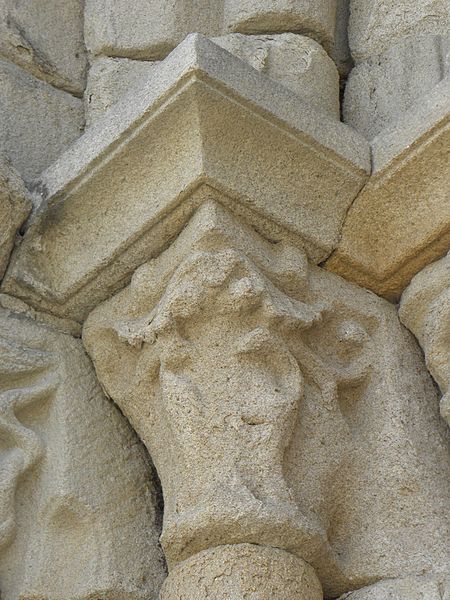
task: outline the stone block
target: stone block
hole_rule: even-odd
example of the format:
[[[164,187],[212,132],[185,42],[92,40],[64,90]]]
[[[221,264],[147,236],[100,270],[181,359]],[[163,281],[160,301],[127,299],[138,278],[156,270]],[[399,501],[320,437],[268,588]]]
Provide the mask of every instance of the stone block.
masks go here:
[[[400,579],[396,579],[379,582],[371,586],[343,595],[339,600],[448,600],[450,597],[450,579],[443,576],[420,576],[411,576]]]
[[[294,32],[307,35],[322,43],[328,51],[332,46],[334,38],[336,13],[336,0],[224,0],[224,25],[228,30],[248,34]]]
[[[55,86],[81,96],[85,87],[86,57],[83,35],[83,20],[84,2],[80,0],[0,0],[0,55],[28,71],[33,75]]]
[[[84,125],[83,101],[70,94],[55,88],[31,75],[7,61],[0,61],[0,128],[2,132],[0,139],[0,151],[10,156],[11,162],[28,184],[58,157],[71,143],[81,135]]]
[[[93,62],[89,71],[85,96],[86,126],[90,126],[126,93],[138,84],[141,79],[150,78],[159,61],[143,61],[120,58],[98,57]]]
[[[87,48],[95,55],[104,54],[109,56],[151,60],[158,60],[163,58],[191,32],[198,32],[208,36],[220,35],[222,28],[222,0],[134,0],[131,9],[129,0],[86,0],[85,19],[85,36]]]
[[[450,252],[444,258],[428,266],[413,278],[412,282],[402,295],[399,314],[402,321],[414,334],[417,338],[424,351],[428,368],[443,392],[444,396],[441,402],[441,413],[444,419],[450,424]]]
[[[343,109],[344,121],[362,133],[367,139],[372,139],[384,129],[394,126],[397,120],[408,110],[422,101],[424,96],[430,92],[446,75],[449,62],[449,58],[446,47],[450,39],[439,36],[412,36],[403,39],[379,56],[370,58],[356,66],[351,72],[346,87]]]
[[[316,109],[324,111],[334,118],[339,119],[339,77],[335,65],[320,45],[315,41],[303,36],[288,33],[268,36],[248,36],[240,34],[231,34],[211,39],[217,44],[266,75],[283,84]],[[152,77],[159,62],[103,57],[99,57],[94,60],[89,73],[85,97],[86,118],[88,126],[107,110],[142,79]]]
[[[35,188],[35,197],[41,208],[21,247],[10,276],[4,283],[4,291],[60,316],[81,320],[96,304],[121,287],[137,266],[157,254],[177,235],[196,208],[208,198],[217,198],[274,242],[288,239],[305,248],[313,261],[322,261],[336,245],[347,209],[368,177],[370,149],[364,139],[347,126],[310,107],[287,88],[276,83],[202,36],[192,35],[155,69],[153,77],[120,101],[49,169]]]
[[[161,516],[157,507],[156,490],[147,458],[139,441],[121,414],[104,396],[80,341],[6,310],[0,309],[0,436],[2,447],[0,490],[0,579],[3,600],[31,599],[54,600],[65,598],[115,600],[122,597],[131,600],[156,600],[165,575],[163,558],[158,543]]]
[[[32,205],[30,196],[22,180],[18,174],[11,166],[8,160],[4,157],[0,156],[0,281],[3,276],[9,261],[10,254],[13,248],[16,238],[17,232],[30,213]]]
[[[373,55],[378,55],[384,52],[401,38],[425,34],[444,35],[450,35],[450,0],[396,0],[351,0],[351,13],[349,27],[349,34],[350,46],[353,58],[358,63],[367,59]]]
[[[310,38],[292,33],[274,35],[261,35],[247,36],[240,34],[232,34],[212,39],[215,43],[247,62],[256,69],[289,88],[311,106],[328,114],[333,118],[340,119],[339,92],[339,74],[333,61],[319,44]]]
[[[450,79],[446,78],[424,97],[422,102],[399,118],[395,126],[383,132],[372,141],[373,172],[371,178],[350,209],[343,227],[341,240],[337,248],[326,264],[327,268],[393,301],[397,301],[413,276],[431,262],[442,256],[450,247],[450,181],[448,175],[450,136]]]

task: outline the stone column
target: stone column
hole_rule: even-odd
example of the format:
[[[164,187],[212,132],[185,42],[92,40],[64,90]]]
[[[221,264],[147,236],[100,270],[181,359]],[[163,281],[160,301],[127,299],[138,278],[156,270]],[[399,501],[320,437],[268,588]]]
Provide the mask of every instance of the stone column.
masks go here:
[[[415,276],[410,285],[403,294],[400,307],[400,317],[402,321],[416,336],[425,353],[427,367],[442,390],[441,411],[442,416],[450,425],[450,252],[444,258],[428,266]]]
[[[160,596],[160,600],[176,600],[184,598],[200,599],[211,598],[218,600],[238,600],[249,597],[261,600],[297,599],[306,600],[315,600],[322,597],[322,589],[312,567],[297,557],[277,548],[247,544],[219,546],[199,553],[176,566],[164,584]]]
[[[149,450],[161,479],[165,506],[161,542],[169,565],[169,576],[163,587],[163,599],[241,598],[251,590],[255,598],[287,600],[322,597],[318,577],[330,596],[381,578],[441,565],[444,550],[440,507],[445,498],[443,436],[434,414],[427,413],[434,392],[408,335],[400,327],[393,306],[310,264],[302,250],[286,242],[272,244],[210,199],[199,208],[178,238],[160,255],[137,269],[128,287],[93,310],[84,326],[83,339],[104,389],[116,401]],[[443,465],[430,472],[423,448]],[[423,554],[418,561],[414,548],[422,537]]]

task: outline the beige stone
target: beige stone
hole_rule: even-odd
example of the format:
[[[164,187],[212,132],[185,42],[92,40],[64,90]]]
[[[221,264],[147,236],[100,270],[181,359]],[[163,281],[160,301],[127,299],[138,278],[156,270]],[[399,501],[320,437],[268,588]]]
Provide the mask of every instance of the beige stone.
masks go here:
[[[94,312],[85,325],[84,341],[93,358],[102,383],[127,416],[153,457],[163,486],[165,501],[164,527],[161,541],[170,565],[212,546],[244,542],[297,549],[307,559],[322,541],[323,535],[314,518],[301,512],[295,504],[283,474],[283,455],[290,443],[304,383],[296,361],[282,338],[274,335],[276,327],[306,327],[320,317],[318,308],[293,302],[269,284],[242,252],[240,245],[247,245],[246,232],[236,231],[234,247],[226,243],[236,225],[218,206],[210,204],[203,207],[172,247],[153,262],[142,266],[135,274],[130,287]],[[255,258],[280,280],[301,281],[307,259],[302,252],[288,247],[271,251],[270,246],[254,243]],[[131,369],[127,376],[112,357]],[[170,452],[159,444],[159,439],[167,439]],[[242,394],[248,381],[254,382],[244,398]],[[157,405],[147,408],[149,398],[153,398]]]
[[[342,596],[339,600],[448,600],[450,597],[450,579],[443,577],[424,576],[420,577],[409,577],[379,582],[373,585]]]
[[[30,193],[13,170],[0,167],[0,249],[0,270],[6,268],[0,289],[0,595],[3,600],[345,600],[450,600],[450,455],[450,336],[450,181],[450,0],[0,0],[0,148],[10,154]],[[84,20],[91,69],[85,95],[83,68],[86,58],[80,29]],[[338,97],[355,62],[347,84],[342,124]],[[89,127],[78,140],[85,112]]]
[[[395,126],[383,132],[372,141],[373,172],[371,178],[351,207],[345,221],[339,245],[326,264],[327,268],[358,284],[376,292],[390,300],[397,301],[413,276],[425,266],[443,255],[450,247],[450,181],[448,175],[450,156],[450,78],[446,78],[416,106],[399,118]]]
[[[38,322],[64,333],[71,335],[78,338],[81,337],[81,326],[78,322],[68,319],[60,318],[48,313],[37,311],[19,299],[9,295],[0,293],[0,307],[2,308],[18,314],[23,315],[34,321]]]
[[[27,183],[37,176],[47,167],[75,140],[81,135],[84,124],[83,101],[57,89],[25,72],[7,61],[0,60],[0,129],[2,133],[0,137],[0,152],[4,152],[10,157],[12,165],[16,168]]]
[[[313,569],[306,563],[290,554],[274,548],[245,544],[229,546],[221,546],[198,554],[177,566],[168,576],[161,592],[161,600],[181,600],[185,598],[225,600],[239,600],[246,598],[253,600],[323,600],[322,589]]]
[[[293,245],[305,247],[311,259],[317,263],[327,257],[336,245],[347,209],[368,177],[370,151],[365,140],[348,127],[310,107],[287,88],[276,83],[202,36],[192,35],[155,69],[153,78],[121,100],[80,139],[35,184],[35,199],[42,207],[28,231],[4,283],[3,291],[27,301],[35,308],[81,321],[95,305],[122,287],[139,265],[158,254],[181,230],[197,207],[210,198],[216,198],[274,242],[290,240]]]
[[[85,102],[86,126],[90,126],[124,95],[132,88],[139,84],[142,79],[151,77],[155,68],[159,65],[159,61],[148,61],[132,60],[124,58],[97,57],[93,62],[89,71],[86,89],[84,98]]]
[[[345,89],[344,113],[344,121],[362,133],[367,139],[372,139],[385,129],[392,128],[408,109],[420,105],[426,95],[445,77],[448,60],[446,44],[450,39],[439,36],[415,36],[404,38],[381,55],[373,57],[358,65],[352,70]]]
[[[78,0],[0,0],[0,56],[4,57],[30,72],[33,75],[50,83],[80,96],[83,92],[85,84],[86,58],[83,36],[83,17],[84,1]]]
[[[324,111],[334,118],[339,119],[339,76],[333,62],[319,44],[307,37],[288,33],[268,36],[247,36],[240,34],[229,34],[224,36],[213,38],[214,43],[248,63],[255,69],[288,87],[306,102],[316,109]],[[136,89],[144,78],[151,79],[155,74],[155,69],[160,63],[156,61],[143,61],[120,58],[98,57],[91,66],[85,96],[86,118],[88,127],[92,123],[132,88]]]
[[[164,489],[165,511],[161,541],[171,569],[198,553],[216,546],[247,543],[281,548],[312,564],[328,597],[405,573],[446,572],[448,561],[448,433],[439,416],[435,390],[413,338],[400,326],[395,306],[309,263],[304,253],[288,243],[272,244],[214,202],[204,204],[169,248],[136,271],[129,286],[93,311],[84,325],[83,339],[104,389],[117,402],[150,451]]]
[[[131,8],[129,0],[86,0],[85,21],[85,35],[87,48],[95,55],[104,54],[111,56],[150,60],[158,60],[163,58],[191,32],[198,32],[208,36],[220,35],[222,28],[222,0],[134,0]]]
[[[352,68],[353,64],[352,58],[350,52],[348,37],[348,26],[350,10],[350,0],[337,0],[336,19],[336,23],[334,39],[334,43],[331,49],[330,54],[336,65],[340,74],[343,78],[347,77]]]
[[[31,210],[31,200],[22,180],[18,174],[11,166],[8,160],[4,156],[0,156],[0,281],[3,276],[9,261],[10,254],[15,242],[18,231],[28,216]]]
[[[215,43],[247,62],[254,68],[286,86],[311,106],[339,120],[340,116],[339,93],[339,74],[332,60],[318,43],[307,37],[290,33],[275,35],[265,35],[245,36],[241,34],[232,34],[212,39]]]
[[[291,31],[307,35],[317,40],[324,45],[327,50],[331,47],[334,39],[336,12],[336,0],[269,0],[224,0],[224,21],[225,27],[232,31],[255,34]]]
[[[410,285],[403,294],[400,309],[400,317],[402,321],[416,336],[424,351],[427,365],[431,373],[439,385],[444,395],[441,404],[441,413],[450,425],[450,253],[439,261],[430,265],[414,277]]]
[[[381,54],[400,39],[407,36],[427,34],[450,35],[450,4],[449,0],[398,0],[351,0],[351,15],[349,27],[350,45],[353,57],[358,63],[374,55]]]
[[[80,342],[9,311],[0,310],[0,435],[2,455],[0,466],[0,583],[3,600],[31,599],[54,600],[73,598],[88,600],[93,598],[143,600],[156,599],[164,576],[163,560],[158,545],[159,519],[151,472],[142,447],[124,419],[102,394]]]

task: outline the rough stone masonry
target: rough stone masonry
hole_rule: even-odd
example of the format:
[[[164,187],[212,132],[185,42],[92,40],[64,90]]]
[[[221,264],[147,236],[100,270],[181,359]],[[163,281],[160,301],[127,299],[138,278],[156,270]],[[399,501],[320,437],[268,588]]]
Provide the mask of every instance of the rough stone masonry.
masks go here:
[[[0,598],[11,600],[450,600],[450,0],[0,0]]]

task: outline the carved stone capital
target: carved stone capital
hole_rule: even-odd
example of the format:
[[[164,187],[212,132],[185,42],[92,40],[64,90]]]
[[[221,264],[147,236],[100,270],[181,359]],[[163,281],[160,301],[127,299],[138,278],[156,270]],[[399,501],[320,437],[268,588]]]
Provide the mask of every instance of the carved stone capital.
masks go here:
[[[156,68],[151,80],[143,81],[139,92],[124,98],[90,129],[34,184],[34,202],[38,206],[19,250],[15,253],[1,291],[26,301],[33,308],[82,323],[91,310],[127,284],[137,267],[159,255],[182,230],[200,205],[213,196],[269,239],[303,244],[312,262],[321,263],[337,245],[347,210],[368,178],[371,158],[367,141],[337,119],[314,109],[289,89],[273,81],[221,47],[197,34],[192,34]]]
[[[286,242],[270,242],[214,201],[206,201],[198,209],[182,232],[161,255],[137,269],[129,286],[91,312],[84,326],[83,339],[105,391],[115,400],[149,450],[160,477],[164,496],[164,522],[161,540],[169,566],[169,589],[188,563],[197,574],[203,559],[221,546],[255,545],[280,549],[287,562],[290,555],[312,564],[329,598],[379,578],[396,577],[405,570],[428,568],[428,562],[417,564],[416,543],[425,544],[435,566],[443,563],[443,513],[435,508],[447,495],[444,441],[437,414],[428,414],[434,390],[410,336],[401,328],[395,308],[383,300],[309,263],[302,248]],[[430,470],[424,454],[431,446],[440,468]],[[232,585],[236,572],[233,567],[222,581],[223,590]],[[271,575],[266,573],[260,580],[270,585]],[[264,560],[256,559],[263,573]],[[279,599],[291,599],[287,591]]]
[[[291,443],[307,381],[321,390],[322,410],[338,411],[337,390],[340,385],[358,385],[370,370],[364,353],[354,352],[368,340],[368,333],[358,324],[350,321],[341,327],[341,360],[326,366],[303,339],[304,333],[320,323],[331,306],[316,300],[309,286],[309,266],[304,251],[291,245],[269,243],[230,216],[215,203],[204,204],[178,239],[158,258],[140,267],[127,288],[92,312],[84,327],[84,342],[93,359],[104,389],[119,405],[148,448],[160,475],[166,503],[162,541],[170,567],[208,548],[229,544],[256,544],[285,549],[309,561],[328,546],[325,528],[311,510],[300,508],[284,475],[285,454]]]
[[[184,233],[166,253],[137,270],[129,287],[91,314],[84,329],[84,341],[94,360],[103,385],[120,406],[147,445],[160,474],[165,496],[165,518],[162,542],[170,564],[212,546],[245,542],[284,547],[287,539],[292,546],[308,555],[323,542],[323,533],[314,519],[301,513],[295,504],[283,473],[283,455],[290,442],[303,390],[303,378],[290,338],[320,319],[321,308],[290,297],[281,289],[283,280],[305,287],[307,262],[302,250],[284,246],[271,248],[267,243],[254,247],[252,238],[212,202],[202,208]]]

